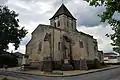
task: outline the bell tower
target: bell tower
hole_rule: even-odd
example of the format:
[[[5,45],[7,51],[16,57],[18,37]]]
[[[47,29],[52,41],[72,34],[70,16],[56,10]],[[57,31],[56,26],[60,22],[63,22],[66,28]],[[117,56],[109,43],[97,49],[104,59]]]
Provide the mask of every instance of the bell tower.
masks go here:
[[[63,3],[61,6],[57,11],[51,19],[50,17],[50,24],[55,27],[66,31],[76,30],[76,20],[65,6]]]

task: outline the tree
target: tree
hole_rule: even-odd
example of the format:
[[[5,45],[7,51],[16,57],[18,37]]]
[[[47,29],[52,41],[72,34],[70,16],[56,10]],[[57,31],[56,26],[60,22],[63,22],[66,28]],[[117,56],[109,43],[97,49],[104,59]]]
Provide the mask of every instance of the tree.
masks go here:
[[[15,55],[8,52],[4,52],[4,54],[1,54],[0,57],[0,68],[4,66],[5,65],[7,65],[7,67],[16,67],[18,65],[18,61],[16,56]]]
[[[113,50],[119,53],[120,53],[120,20],[116,18],[114,18],[115,13],[116,14],[119,14],[120,12],[120,0],[84,0],[87,1],[90,5],[91,6],[96,6],[94,7],[103,6],[105,7],[105,12],[104,10],[103,14],[101,14],[97,15],[101,17],[101,22],[108,22],[112,28],[112,30],[115,32],[112,34],[106,34],[107,37],[110,37],[113,42],[111,43],[113,47]]]
[[[20,42],[22,39],[23,38],[24,38],[27,33],[27,29],[26,31],[23,26],[22,29],[19,24],[19,20],[18,17],[17,19],[18,15],[15,11],[11,10],[6,6],[0,6],[0,52],[7,51],[5,50],[9,49],[8,44],[11,43],[15,46],[15,49],[16,51],[19,46]]]

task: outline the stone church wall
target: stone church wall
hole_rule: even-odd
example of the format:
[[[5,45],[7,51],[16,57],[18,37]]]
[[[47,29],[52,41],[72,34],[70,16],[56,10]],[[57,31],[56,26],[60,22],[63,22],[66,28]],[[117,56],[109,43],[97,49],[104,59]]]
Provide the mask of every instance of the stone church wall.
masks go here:
[[[44,39],[46,35],[46,33],[52,33],[52,29],[48,27],[44,26],[46,25],[42,26],[44,25],[39,25],[39,26],[32,34],[32,38],[30,42],[29,42],[27,46],[26,53],[27,54],[29,55],[28,61],[29,62],[27,63],[32,62],[31,65],[31,66],[36,67],[34,66],[38,67],[38,63],[43,62],[45,57],[50,57],[50,50],[51,50],[49,46],[50,46],[49,42],[48,41],[44,41]]]
[[[41,25],[41,24],[34,30],[32,34],[32,38],[28,44],[27,43],[26,50],[26,54],[29,55],[28,60],[27,58],[27,63],[30,63],[32,67],[35,67],[41,69],[39,70],[50,71],[53,69],[58,69],[60,70],[62,65],[66,66],[66,60],[67,62],[67,66],[72,69],[87,69],[87,61],[92,61],[97,58],[97,44],[95,39],[91,36],[87,34],[80,32],[79,33],[76,29],[76,20],[65,7],[62,3],[61,9],[59,9],[58,13],[55,14],[50,20],[50,25]],[[64,11],[64,15],[63,13]]]

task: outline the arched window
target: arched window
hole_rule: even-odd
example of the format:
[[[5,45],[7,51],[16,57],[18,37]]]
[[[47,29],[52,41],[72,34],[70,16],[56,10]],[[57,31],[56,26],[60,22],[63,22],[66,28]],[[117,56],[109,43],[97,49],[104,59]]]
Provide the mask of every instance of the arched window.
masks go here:
[[[44,39],[44,41],[48,41],[49,35],[47,32]]]
[[[60,42],[58,42],[58,49],[60,52]]]
[[[56,22],[54,22],[54,27],[56,27]]]
[[[81,41],[79,41],[80,48],[83,48],[83,42]]]
[[[58,28],[60,26],[60,22],[58,20]]]
[[[39,51],[41,51],[42,47],[42,42],[40,42],[39,45]]]
[[[44,36],[44,41],[50,41],[51,39],[51,34],[46,33],[45,38]]]

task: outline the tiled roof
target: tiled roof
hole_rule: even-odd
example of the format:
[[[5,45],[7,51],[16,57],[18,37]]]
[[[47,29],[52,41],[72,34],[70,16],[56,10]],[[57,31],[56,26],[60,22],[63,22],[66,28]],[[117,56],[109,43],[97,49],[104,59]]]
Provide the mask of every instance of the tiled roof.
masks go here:
[[[55,17],[59,17],[58,16],[63,14],[76,20],[69,11],[65,6],[63,3],[61,6],[55,14],[51,19],[54,19]]]
[[[115,53],[110,52],[112,53],[104,53],[104,55],[105,57],[110,56],[117,56],[117,54]]]

